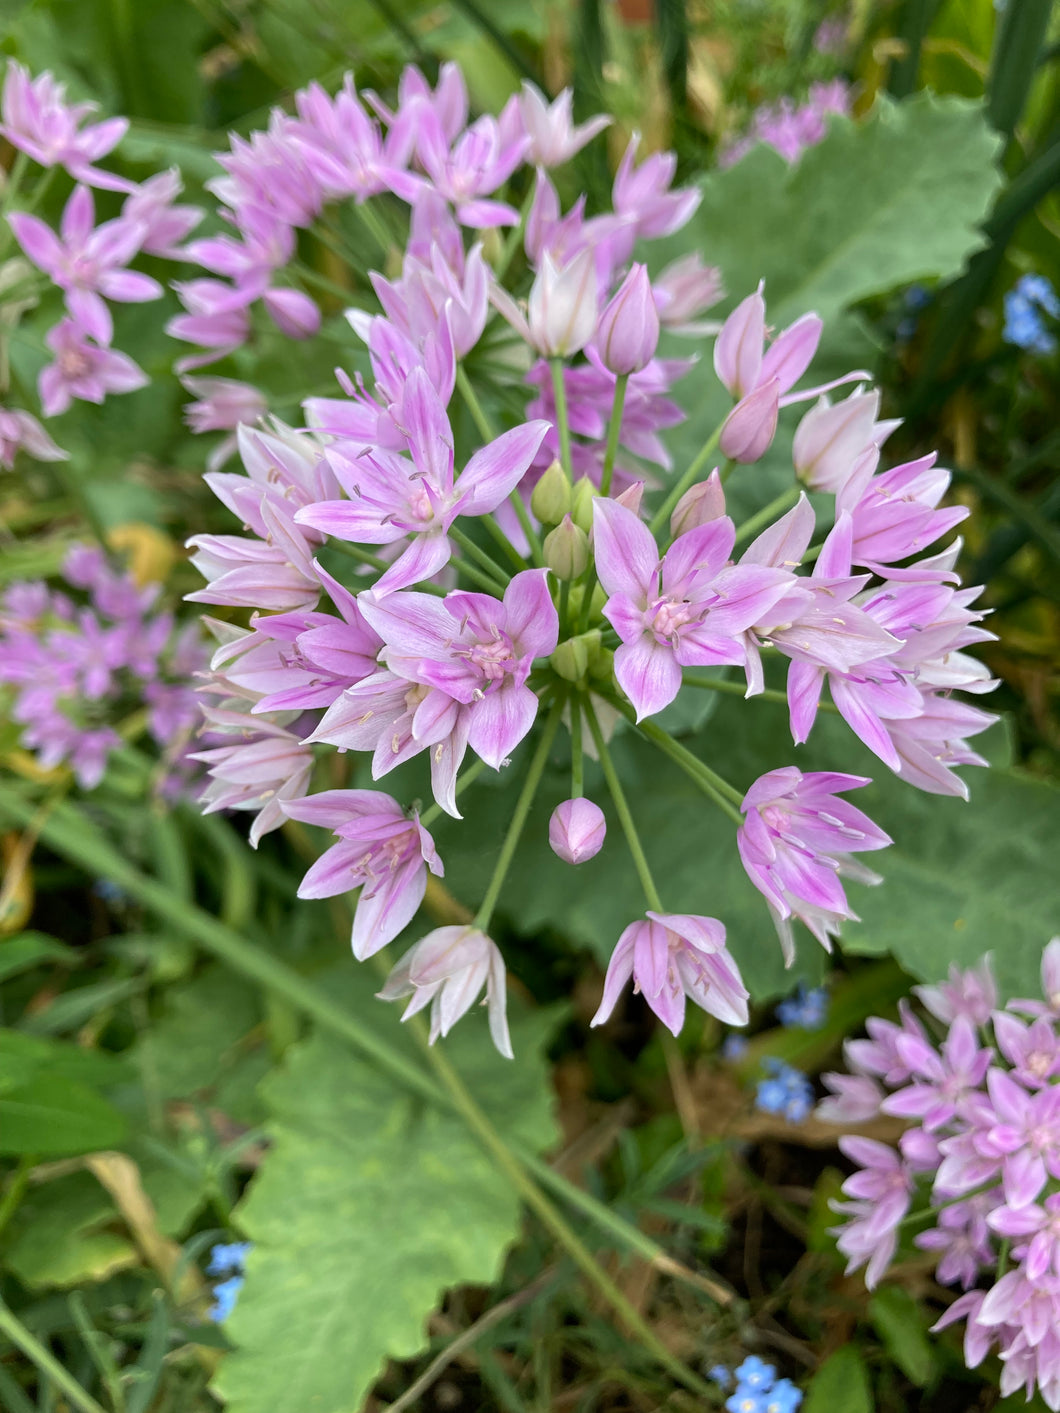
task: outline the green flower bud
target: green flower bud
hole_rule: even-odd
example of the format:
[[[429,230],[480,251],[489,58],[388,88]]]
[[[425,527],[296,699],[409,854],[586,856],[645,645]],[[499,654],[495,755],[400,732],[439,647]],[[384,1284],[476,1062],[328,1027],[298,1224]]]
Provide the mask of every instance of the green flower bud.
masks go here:
[[[568,513],[557,527],[546,536],[543,543],[545,562],[556,578],[562,581],[578,578],[587,567],[589,556],[589,544],[587,534],[575,525]]]
[[[559,676],[570,682],[578,682],[586,675],[589,661],[589,648],[583,637],[564,640],[551,655],[550,664]]]
[[[558,461],[553,461],[543,474],[531,494],[530,503],[532,512],[542,524],[558,525],[570,509],[571,499],[570,485],[561,465]]]
[[[587,534],[591,531],[593,524],[593,500],[599,493],[596,487],[586,478],[582,477],[574,484],[570,505],[570,514],[575,524]]]

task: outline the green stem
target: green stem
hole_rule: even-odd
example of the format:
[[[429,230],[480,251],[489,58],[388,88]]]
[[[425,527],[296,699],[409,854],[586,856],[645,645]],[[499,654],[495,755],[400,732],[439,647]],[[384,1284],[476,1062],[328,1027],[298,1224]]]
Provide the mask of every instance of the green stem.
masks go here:
[[[666,523],[680,498],[693,484],[710,459],[719,440],[724,423],[724,419],[716,428],[686,471],[669,493],[650,523],[650,530],[657,535]]]
[[[10,1183],[0,1202],[0,1233],[4,1229],[19,1206],[27,1188],[31,1170],[38,1160],[34,1155],[24,1154],[20,1157],[17,1167],[11,1176]]]
[[[703,689],[746,698],[746,687],[739,682],[701,677],[685,672],[682,679],[684,685],[699,689]],[[748,700],[770,702],[787,706],[788,698],[786,692],[776,689],[766,689],[752,695]],[[823,711],[837,713],[838,709],[831,702],[821,701],[818,708]]]
[[[616,379],[613,404],[608,429],[606,446],[600,488],[600,494],[605,497],[609,495],[615,461],[618,449],[626,391],[628,383],[628,375],[618,375]]]
[[[356,207],[357,214],[381,248],[385,259],[394,243],[394,239],[383,223],[378,214],[372,207],[370,201],[367,201]]]
[[[662,750],[692,778],[706,795],[740,827],[744,821],[738,807],[743,797],[737,790],[663,730],[651,721],[638,722],[638,730]]]
[[[129,895],[237,973],[269,990],[274,990],[327,1031],[342,1038],[400,1084],[431,1103],[451,1107],[443,1090],[401,1051],[372,1030],[361,1026],[344,1006],[285,963],[191,903],[185,903],[160,884],[140,872],[101,835],[75,806],[60,802],[41,827],[40,838],[51,849],[93,875],[110,880]],[[553,1168],[518,1141],[511,1148],[518,1159],[542,1183],[614,1238],[621,1247],[652,1261],[655,1266],[718,1300],[731,1299],[729,1292],[713,1293],[696,1274],[679,1265],[651,1238]],[[0,784],[0,812],[22,827],[32,824],[38,808],[16,788]]]
[[[692,1372],[666,1348],[563,1217],[532,1180],[482,1112],[442,1050],[425,1043],[427,1058],[446,1086],[458,1111],[518,1192],[586,1277],[599,1291],[637,1339],[678,1382],[701,1396],[712,1394],[711,1386]]]
[[[571,441],[568,410],[564,377],[564,361],[561,357],[549,359],[556,410],[556,423],[560,446],[560,461],[569,483],[573,484]]]
[[[11,167],[6,174],[6,179],[0,213],[7,214],[16,198],[30,160],[26,153],[20,150],[16,154]]]
[[[532,182],[523,200],[518,224],[510,230],[501,252],[499,260],[494,272],[494,276],[498,283],[502,282],[523,236],[526,224],[533,202],[536,183]]]
[[[348,305],[352,302],[353,294],[351,290],[336,283],[302,262],[293,262],[290,267],[301,281],[314,285],[324,292],[336,297]]]
[[[571,798],[581,798],[584,793],[584,762],[581,702],[576,698],[570,701],[571,768]]]
[[[502,594],[511,576],[469,537],[464,531],[454,524],[448,530],[448,536],[466,552],[480,567],[479,579],[485,581],[483,587],[491,588],[489,581],[493,580],[492,591]],[[469,571],[471,566],[465,562],[465,566]]]
[[[31,1361],[70,1401],[82,1413],[106,1413],[102,1407],[58,1362],[46,1347],[36,1339],[4,1302],[0,1298],[0,1329]]]
[[[486,893],[475,917],[473,926],[486,932],[521,836],[527,817],[541,780],[558,726],[562,709],[562,700],[558,699],[552,706],[517,802]]]
[[[542,543],[537,529],[531,520],[529,513],[518,488],[510,492],[509,501],[512,506],[529,545],[533,564],[537,567],[544,567],[544,557]]]
[[[664,908],[650,871],[627,801],[616,772],[590,699],[584,698],[584,706],[587,719],[609,790],[632,856],[649,908],[656,912],[663,912]]]
[[[526,560],[515,547],[491,513],[477,517],[496,544],[508,558],[517,573],[527,568]],[[512,492],[513,497],[517,496],[517,492]]]
[[[796,486],[788,489],[740,525],[736,531],[735,544],[739,545],[756,534],[776,518],[794,506],[797,502],[801,493],[800,488]]]
[[[456,384],[481,437],[487,443],[495,440],[497,434],[485,412],[462,363],[459,363],[456,370]]]

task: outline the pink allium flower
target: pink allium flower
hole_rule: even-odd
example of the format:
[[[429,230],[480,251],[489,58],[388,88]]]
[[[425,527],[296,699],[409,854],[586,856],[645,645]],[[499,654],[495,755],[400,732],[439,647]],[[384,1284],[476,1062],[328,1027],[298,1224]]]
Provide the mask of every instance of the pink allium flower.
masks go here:
[[[0,465],[9,469],[13,467],[17,453],[22,449],[28,455],[39,461],[68,460],[68,454],[55,443],[32,414],[20,409],[0,408]]]
[[[944,1023],[949,1024],[959,1016],[965,1016],[976,1025],[982,1026],[987,1023],[998,1003],[997,985],[993,976],[989,956],[977,967],[961,969],[955,963],[950,965],[948,981],[934,985],[921,985],[913,988],[914,993],[929,1012]]]
[[[383,658],[392,672],[429,690],[416,715],[424,722],[432,717],[455,721],[459,715],[466,723],[468,745],[496,770],[532,727],[538,708],[537,696],[525,683],[535,659],[550,655],[558,640],[558,618],[548,590],[545,570],[527,570],[512,577],[502,601],[480,593],[452,592],[443,600],[416,593],[392,594],[380,599],[363,595],[359,604],[367,622],[384,641]]]
[[[95,103],[67,104],[64,87],[47,72],[34,78],[15,60],[9,58],[3,90],[1,134],[15,147],[45,167],[64,166],[76,180],[96,187],[128,191],[132,185],[114,174],[101,171],[92,164],[112,150],[121,140],[129,126],[127,118],[115,118],[84,126],[85,119],[96,109]]]
[[[736,533],[732,521],[724,516],[679,536],[661,560],[652,533],[632,512],[605,498],[594,500],[595,555],[600,581],[609,596],[603,612],[623,640],[614,658],[617,681],[637,709],[638,719],[657,713],[678,695],[682,666],[737,663],[744,659],[740,635],[782,596],[792,577],[786,570],[728,564]]]
[[[635,991],[643,994],[647,1003],[667,1028],[677,1035],[683,1025],[686,997],[727,1024],[746,1025],[748,995],[736,965],[725,946],[725,927],[716,919],[687,915],[661,914],[648,911],[647,920],[632,924],[623,931],[608,966],[601,1005],[590,1024],[600,1025],[610,1017],[624,987],[632,976]]]
[[[862,812],[838,797],[838,792],[870,784],[868,778],[827,772],[803,773],[793,766],[762,775],[745,795],[741,808],[746,818],[736,837],[746,874],[767,900],[789,966],[795,955],[791,919],[797,916],[828,951],[843,919],[856,919],[847,902],[840,878],[847,875],[865,883],[879,883],[880,878],[850,857],[853,853],[886,847],[892,840]]]
[[[202,219],[205,212],[199,207],[176,204],[176,199],[184,189],[178,168],[171,168],[153,176],[130,192],[122,206],[122,219],[143,228],[142,251],[174,261],[188,258],[181,244]]]
[[[397,937],[414,916],[425,894],[428,868],[438,877],[445,873],[429,833],[390,796],[376,790],[333,790],[282,803],[284,814],[299,821],[331,829],[340,841],[325,851],[308,870],[298,889],[299,898],[323,898],[361,888],[353,922],[351,945],[356,960],[365,960]]]
[[[63,320],[46,334],[45,342],[55,355],[55,360],[44,368],[39,376],[38,389],[44,414],[48,417],[59,415],[69,407],[74,398],[101,404],[109,393],[125,393],[137,390],[148,383],[148,377],[130,357],[114,350],[97,346],[74,319]]]
[[[337,449],[328,452],[329,462],[350,499],[343,501],[324,500],[299,509],[294,520],[339,538],[365,544],[391,544],[411,536],[411,543],[375,585],[376,594],[396,591],[436,573],[450,560],[451,545],[446,533],[458,515],[473,516],[491,512],[504,500],[526,472],[548,428],[542,421],[530,422],[506,432],[474,455],[458,478],[454,479],[453,435],[446,411],[426,372],[416,368],[406,384],[402,415],[412,463],[381,447],[352,459]]]
[[[485,987],[490,1033],[497,1049],[505,1058],[513,1058],[506,1013],[505,967],[498,948],[483,932],[471,926],[447,926],[431,932],[411,949],[393,969],[379,997],[385,1000],[413,997],[401,1019],[407,1019],[427,1006],[431,1006],[430,1042],[446,1036],[454,1024],[466,1013]]]
[[[94,200],[90,189],[78,184],[66,204],[61,221],[61,240],[39,217],[15,212],[7,219],[26,256],[65,292],[67,308],[72,318],[89,337],[106,346],[113,336],[113,320],[103,297],[118,302],[143,302],[159,298],[163,292],[157,281],[145,275],[124,268],[141,247],[147,228],[123,217],[95,226]]]
[[[702,194],[694,187],[670,190],[676,170],[676,156],[672,153],[653,153],[638,166],[634,166],[641,136],[634,133],[617,169],[613,187],[613,201],[615,212],[627,222],[631,238],[653,239],[672,234],[686,225],[700,204]]]
[[[880,399],[879,390],[865,391],[859,388],[846,398],[832,405],[825,395],[805,414],[796,430],[793,445],[793,461],[797,475],[812,490],[839,493],[853,474],[862,455],[881,446],[901,420],[877,421]]]
[[[525,155],[526,163],[547,169],[565,164],[595,136],[612,124],[610,116],[598,115],[579,125],[574,125],[572,118],[573,104],[572,90],[566,87],[549,105],[539,89],[532,82],[524,81],[519,102],[519,111],[525,132],[530,140]]]
[[[192,758],[206,764],[210,782],[201,797],[204,814],[222,810],[251,810],[257,813],[248,838],[255,848],[263,835],[283,826],[284,804],[307,794],[313,763],[312,751],[284,726],[228,708],[203,707],[207,730],[238,738],[235,744],[216,746],[193,754]]]
[[[575,865],[595,857],[601,850],[606,834],[606,821],[602,810],[593,801],[580,797],[565,801],[555,808],[549,822],[549,843],[554,853],[565,862]]]
[[[697,336],[718,331],[719,326],[714,321],[704,322],[696,317],[718,302],[725,293],[720,270],[716,267],[703,265],[698,253],[694,252],[671,263],[653,280],[653,291],[661,325],[674,333]]]
[[[185,388],[199,400],[186,404],[183,417],[190,430],[197,434],[221,430],[232,433],[211,450],[206,463],[208,472],[218,471],[238,449],[237,428],[242,424],[254,425],[263,419],[268,410],[264,395],[251,385],[228,378],[189,375],[182,380]]]
[[[847,1259],[846,1274],[866,1265],[865,1282],[870,1289],[874,1288],[892,1259],[897,1245],[897,1228],[909,1207],[913,1190],[912,1172],[891,1147],[867,1138],[846,1137],[839,1140],[839,1146],[844,1155],[861,1165],[860,1170],[844,1182],[842,1192],[854,1201],[833,1204],[834,1209],[849,1218],[842,1227],[836,1229],[838,1248]]]

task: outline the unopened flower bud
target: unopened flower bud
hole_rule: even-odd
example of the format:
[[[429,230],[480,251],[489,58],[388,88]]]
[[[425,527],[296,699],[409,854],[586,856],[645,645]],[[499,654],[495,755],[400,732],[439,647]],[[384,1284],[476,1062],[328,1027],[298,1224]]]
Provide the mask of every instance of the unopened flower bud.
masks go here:
[[[557,579],[564,581],[578,578],[586,569],[589,558],[589,542],[587,533],[576,525],[568,513],[557,527],[546,536],[543,543],[545,562]]]
[[[547,250],[543,256],[528,299],[528,323],[532,343],[539,352],[548,357],[568,357],[582,350],[592,337],[598,318],[598,296],[594,251],[588,247],[558,269]]]
[[[718,470],[716,467],[707,480],[693,485],[678,501],[671,516],[670,527],[672,536],[676,537],[724,516],[726,512],[725,497]]]
[[[629,486],[620,494],[614,497],[615,502],[630,510],[639,518],[644,488],[644,481],[636,481]]]
[[[590,652],[584,635],[565,640],[558,645],[551,655],[549,661],[554,670],[565,680],[572,682],[578,682],[585,676],[588,669]]]
[[[581,477],[574,485],[571,496],[570,514],[575,524],[587,534],[591,531],[593,523],[593,501],[599,494],[597,487],[585,477]]]
[[[312,299],[301,291],[289,288],[274,288],[264,291],[263,302],[268,312],[280,330],[289,337],[299,339],[311,337],[318,331],[321,321],[320,309]]]
[[[757,388],[735,405],[724,424],[720,439],[720,448],[725,456],[736,462],[751,463],[760,459],[768,449],[776,432],[779,409],[779,383],[775,378]]]
[[[603,365],[616,375],[626,376],[644,369],[654,356],[659,341],[660,325],[650,280],[644,264],[634,264],[602,314],[595,334],[595,344]]]
[[[575,865],[595,857],[603,846],[606,834],[606,820],[599,806],[587,799],[580,797],[564,801],[554,811],[549,822],[549,843],[554,853],[565,862]]]
[[[542,524],[558,524],[569,511],[571,502],[571,490],[569,481],[559,461],[553,461],[543,474],[531,494],[530,503],[532,512]]]

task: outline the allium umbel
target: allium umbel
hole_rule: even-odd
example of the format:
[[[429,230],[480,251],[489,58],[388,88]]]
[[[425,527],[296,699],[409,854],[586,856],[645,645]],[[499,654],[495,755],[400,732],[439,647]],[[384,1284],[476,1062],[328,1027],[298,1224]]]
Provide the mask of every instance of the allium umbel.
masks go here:
[[[963,1319],[965,1362],[973,1368],[996,1346],[1002,1362],[1001,1396],[1024,1390],[1029,1399],[1037,1389],[1050,1409],[1060,1409],[1060,1119],[1060,1034],[1054,996],[1060,963],[1060,937],[1046,947],[1041,968],[1044,1000],[1013,1000],[1000,1010],[988,960],[966,972],[953,968],[946,984],[917,990],[932,1018],[949,1028],[943,1041],[906,1007],[899,1022],[869,1020],[870,1040],[847,1041],[844,1054],[850,1073],[824,1076],[834,1096],[819,1106],[820,1117],[839,1123],[860,1122],[882,1112],[912,1121],[894,1147],[864,1138],[841,1138],[840,1149],[859,1167],[842,1187],[847,1200],[833,1205],[844,1219],[836,1234],[850,1271],[865,1265],[867,1285],[876,1285],[896,1255],[901,1227],[915,1222],[914,1246],[936,1254],[938,1282],[964,1289],[934,1327],[938,1330]]]
[[[766,897],[790,962],[797,918],[826,946],[853,913],[840,880],[877,881],[854,857],[890,842],[869,818],[837,795],[867,778],[777,765],[756,781],[728,782],[697,753],[714,738],[676,742],[655,718],[680,697],[742,672],[757,712],[771,661],[787,667],[792,726],[800,742],[812,729],[825,684],[857,735],[887,733],[886,764],[923,789],[953,790],[953,766],[978,759],[965,742],[990,719],[950,695],[992,685],[964,649],[985,636],[953,569],[954,551],[917,559],[959,516],[940,504],[947,477],[927,460],[877,473],[886,424],[872,389],[806,414],[786,507],[748,533],[729,517],[713,447],[736,463],[764,455],[789,407],[869,376],[857,369],[821,387],[803,388],[823,327],[810,310],[773,337],[761,285],[717,325],[699,319],[722,295],[721,273],[688,254],[652,278],[645,243],[676,233],[694,217],[699,191],[673,187],[676,159],[629,144],[615,174],[611,208],[587,217],[584,195],[564,211],[556,169],[608,124],[604,116],[573,128],[568,94],[550,104],[530,85],[498,115],[472,119],[460,69],[444,65],[436,87],[406,69],[394,105],[360,98],[351,76],[335,96],[314,85],[219,159],[224,174],[211,182],[227,232],[185,247],[201,273],[176,287],[185,309],[169,330],[190,346],[182,371],[215,361],[255,338],[306,337],[323,316],[300,273],[317,248],[317,219],[345,201],[361,205],[389,269],[355,281],[361,303],[330,322],[329,338],[350,341],[334,395],[308,398],[302,428],[271,420],[253,386],[222,378],[190,378],[192,425],[232,433],[244,468],[217,469],[234,446],[228,437],[212,456],[208,483],[236,518],[232,533],[192,537],[202,602],[251,611],[247,628],[213,623],[220,644],[204,682],[209,729],[207,807],[253,810],[252,841],[289,819],[322,824],[337,836],[301,885],[306,897],[360,890],[353,932],[358,957],[398,937],[442,863],[427,830],[477,809],[476,775],[496,771],[512,791],[480,908],[467,925],[438,928],[404,954],[381,995],[431,1009],[431,1038],[444,1035],[485,987],[494,1041],[508,1054],[502,955],[488,933],[525,830],[545,832],[558,858],[577,865],[626,839],[648,910],[618,937],[596,1022],[610,1016],[627,981],[675,1033],[688,1000],[733,1025],[746,1021],[748,995],[735,960],[745,942],[716,919],[666,909],[693,905],[641,840],[613,736],[637,734],[669,757],[734,831],[751,881]],[[717,332],[713,366],[733,405],[697,455],[676,465],[666,435],[701,396],[710,361],[659,355],[660,332],[697,339]],[[332,784],[357,770],[357,789],[318,792],[314,760],[337,750]],[[840,498],[819,517],[800,491],[796,474]],[[534,798],[568,763],[550,820]],[[368,787],[402,768],[394,798]],[[384,198],[381,225],[365,204]]]

